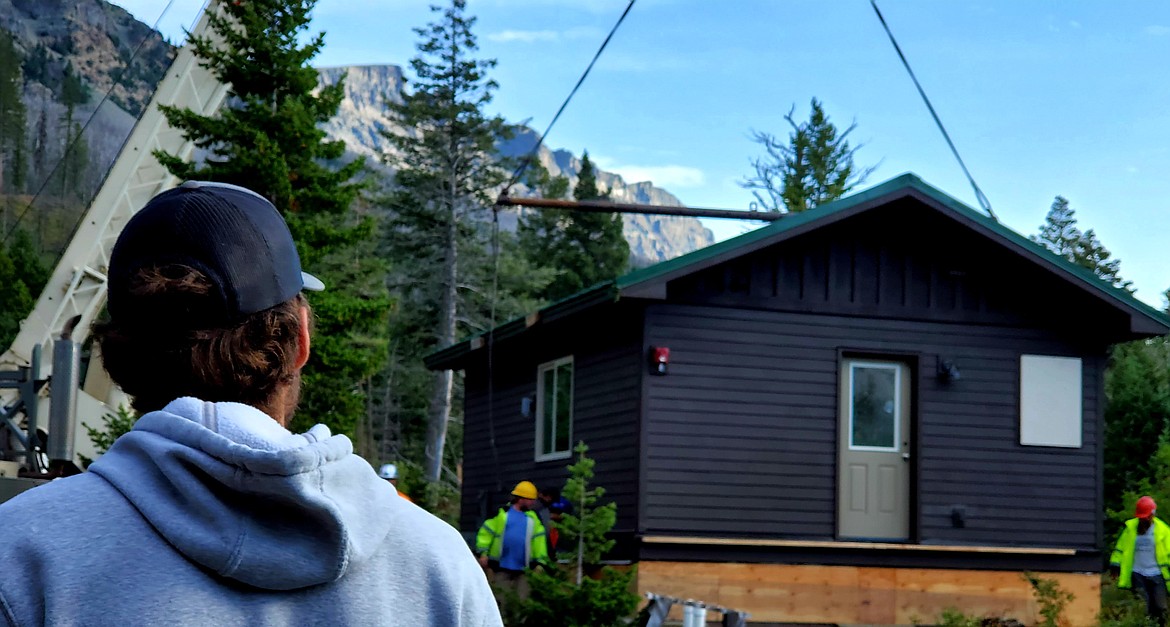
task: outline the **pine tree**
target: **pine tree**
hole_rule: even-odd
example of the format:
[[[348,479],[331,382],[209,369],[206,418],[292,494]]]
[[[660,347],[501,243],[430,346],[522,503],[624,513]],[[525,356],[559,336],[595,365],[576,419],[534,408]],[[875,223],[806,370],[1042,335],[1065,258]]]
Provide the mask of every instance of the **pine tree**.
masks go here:
[[[1071,260],[1075,257],[1077,249],[1082,237],[1082,233],[1077,226],[1075,211],[1070,208],[1067,198],[1057,195],[1054,200],[1042,226],[1038,234],[1030,237],[1032,241],[1040,244],[1061,257]]]
[[[331,164],[343,156],[345,147],[342,141],[327,141],[319,125],[335,115],[343,97],[342,82],[318,89],[317,72],[308,64],[324,45],[324,33],[318,33],[300,46],[300,34],[307,29],[316,0],[251,0],[221,4],[223,15],[208,15],[214,37],[195,37],[191,42],[196,55],[223,83],[231,85],[229,105],[210,117],[174,107],[161,107],[171,125],[211,153],[203,163],[188,162],[175,155],[156,153],[156,157],[178,178],[223,181],[247,187],[269,198],[283,213],[296,240],[303,265],[326,283],[327,290],[311,297],[317,326],[310,362],[303,373],[304,395],[292,427],[299,430],[319,421],[339,432],[352,434],[367,408],[362,382],[379,369],[385,358],[385,322],[389,304],[383,281],[385,269],[374,253],[376,229],[370,218],[359,216],[354,206],[363,187],[355,179],[365,166],[360,159],[335,168]]]
[[[24,229],[17,229],[6,246],[0,242],[0,285],[4,291],[3,296],[4,307],[0,307],[0,345],[9,346],[19,330],[19,324],[34,307],[36,299],[49,279],[49,269],[42,261],[29,234]]]
[[[585,566],[599,564],[603,555],[613,548],[614,541],[606,537],[616,521],[616,503],[610,502],[598,507],[597,502],[606,494],[603,487],[589,487],[594,475],[595,460],[587,456],[588,448],[584,442],[579,442],[574,451],[577,457],[576,463],[569,466],[570,477],[564,487],[561,495],[573,505],[573,512],[565,515],[559,527],[568,562],[575,566],[577,583],[581,582]]]
[[[1098,239],[1093,229],[1088,229],[1084,233],[1074,256],[1074,261],[1114,286],[1128,291],[1133,292],[1132,282],[1124,279],[1119,275],[1120,265],[1120,259],[1110,259],[1111,254]]]
[[[1030,239],[1069,261],[1088,270],[1112,285],[1133,292],[1132,283],[1124,279],[1119,275],[1120,261],[1116,259],[1110,259],[1111,254],[1101,243],[1092,229],[1083,232],[1078,228],[1074,210],[1070,207],[1067,199],[1062,196],[1056,196],[1037,235],[1032,235]]]
[[[48,175],[48,125],[47,102],[42,99],[41,106],[37,122],[33,141],[32,162],[34,180],[42,180]]]
[[[23,84],[21,73],[22,59],[14,43],[12,34],[0,28],[0,194],[9,191],[19,192],[23,184],[25,163],[22,157],[25,139],[25,107],[22,100]]]
[[[629,247],[622,231],[623,223],[620,214],[551,209],[541,209],[528,214],[521,220],[518,230],[520,244],[532,263],[546,266],[555,272],[555,277],[541,295],[546,302],[559,300],[600,282],[618,277],[627,269],[629,258]],[[595,169],[587,151],[583,155],[577,183],[572,190],[577,201],[607,200],[610,192],[601,192],[598,188]],[[547,187],[546,197],[556,197],[557,187],[568,183],[560,177],[549,180],[546,172],[542,179],[538,173],[538,187]]]
[[[82,198],[85,194],[81,182],[83,173],[88,160],[87,144],[81,133],[81,126],[75,120],[76,108],[88,102],[89,98],[88,89],[74,70],[72,65],[69,61],[65,67],[60,90],[60,99],[65,108],[65,112],[61,119],[61,125],[64,130],[62,144],[62,160],[58,172],[58,180],[60,184],[60,195],[64,198]]]
[[[483,263],[485,239],[484,219],[493,188],[503,181],[504,174],[496,161],[495,146],[507,134],[504,119],[483,113],[497,85],[486,76],[496,61],[474,58],[478,46],[472,30],[475,19],[466,15],[466,0],[452,0],[446,8],[434,6],[435,21],[415,31],[422,39],[410,64],[416,76],[413,91],[404,95],[402,103],[388,103],[389,114],[400,127],[414,131],[408,134],[386,133],[398,152],[389,161],[397,167],[396,188],[388,202],[392,217],[387,229],[387,249],[393,257],[409,259],[409,267],[402,267],[396,282],[411,292],[411,303],[434,314],[428,345],[440,349],[456,343],[461,319],[481,329],[483,324],[471,321],[466,300],[472,264]],[[424,476],[431,482],[440,478],[454,394],[454,376],[450,370],[434,374],[428,408]]]
[[[1105,380],[1104,483],[1107,509],[1126,507],[1122,500],[1123,491],[1136,489],[1139,482],[1152,476],[1150,464],[1159,445],[1159,438],[1170,429],[1170,338],[1164,337],[1121,344],[1114,347]]]
[[[601,506],[596,505],[605,493],[603,488],[590,486],[594,476],[595,461],[586,455],[588,448],[582,441],[575,448],[577,461],[569,467],[570,477],[561,493],[574,507],[573,513],[566,513],[558,524],[560,535],[558,546],[567,547],[565,558],[568,568],[558,567],[548,572],[533,572],[528,575],[531,594],[508,623],[529,626],[561,625],[567,627],[606,627],[629,624],[629,617],[637,607],[639,596],[629,591],[636,571],[620,572],[600,564],[602,557],[614,546],[614,541],[607,538],[616,520],[616,504],[611,502]]]
[[[64,149],[58,175],[61,182],[61,196],[66,199],[75,200],[87,200],[88,192],[84,184],[84,174],[89,162],[89,149],[88,140],[83,136],[81,123],[75,122],[66,132],[67,142]]]
[[[859,147],[852,147],[846,139],[856,128],[855,122],[842,132],[830,121],[820,102],[814,98],[811,102],[811,113],[808,121],[798,123],[793,117],[795,107],[784,117],[792,129],[786,143],[770,133],[753,131],[753,140],[764,147],[766,155],[751,162],[756,175],[744,179],[739,185],[752,191],[762,208],[769,211],[801,212],[841,197],[866,180],[875,168],[858,169],[854,162],[854,156]]]

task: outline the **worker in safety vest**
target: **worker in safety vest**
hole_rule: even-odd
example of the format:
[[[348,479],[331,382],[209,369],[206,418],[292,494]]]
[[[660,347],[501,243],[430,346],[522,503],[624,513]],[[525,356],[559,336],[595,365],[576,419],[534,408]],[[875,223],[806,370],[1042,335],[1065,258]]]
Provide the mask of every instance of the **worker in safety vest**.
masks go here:
[[[1136,503],[1135,518],[1126,521],[1111,557],[1111,571],[1118,579],[1118,588],[1133,589],[1146,603],[1149,617],[1154,620],[1156,625],[1163,625],[1167,608],[1167,583],[1170,579],[1170,526],[1156,517],[1156,503],[1151,496],[1143,496]]]
[[[522,599],[527,597],[528,585],[523,573],[534,566],[548,563],[546,530],[536,513],[532,511],[537,495],[537,488],[530,481],[520,481],[512,491],[510,505],[506,508],[501,508],[496,516],[485,521],[477,533],[476,550],[481,566],[490,570],[492,583],[498,586],[510,588]]]

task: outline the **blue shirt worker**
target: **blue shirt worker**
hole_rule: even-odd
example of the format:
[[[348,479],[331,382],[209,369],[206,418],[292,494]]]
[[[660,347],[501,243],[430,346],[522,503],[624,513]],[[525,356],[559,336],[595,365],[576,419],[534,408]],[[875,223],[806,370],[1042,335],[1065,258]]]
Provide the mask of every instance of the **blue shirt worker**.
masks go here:
[[[512,491],[510,505],[500,509],[496,516],[485,521],[477,533],[476,550],[481,565],[490,571],[492,583],[498,587],[511,589],[521,600],[528,597],[528,587],[523,573],[534,566],[548,563],[546,531],[537,514],[532,510],[537,497],[536,487],[530,481],[520,481]]]
[[[1151,496],[1143,496],[1136,502],[1135,517],[1126,522],[1120,534],[1111,558],[1111,569],[1118,578],[1118,588],[1133,589],[1146,603],[1148,615],[1157,625],[1164,625],[1167,608],[1167,583],[1170,579],[1170,526],[1156,517],[1156,503]]]

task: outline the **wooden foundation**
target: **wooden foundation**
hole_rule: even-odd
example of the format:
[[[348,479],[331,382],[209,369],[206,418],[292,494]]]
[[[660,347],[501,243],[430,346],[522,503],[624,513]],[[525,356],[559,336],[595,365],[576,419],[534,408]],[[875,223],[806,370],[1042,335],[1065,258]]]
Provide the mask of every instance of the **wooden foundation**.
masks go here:
[[[638,566],[638,591],[695,600],[751,613],[750,622],[890,625],[935,624],[945,609],[954,608],[972,616],[1012,618],[1031,625],[1040,620],[1031,587],[1019,572],[835,566],[642,561]],[[1100,601],[1100,577],[1094,573],[1036,573],[1038,577],[1056,579],[1063,589],[1076,595],[1063,614],[1069,627],[1088,627],[1097,623]]]

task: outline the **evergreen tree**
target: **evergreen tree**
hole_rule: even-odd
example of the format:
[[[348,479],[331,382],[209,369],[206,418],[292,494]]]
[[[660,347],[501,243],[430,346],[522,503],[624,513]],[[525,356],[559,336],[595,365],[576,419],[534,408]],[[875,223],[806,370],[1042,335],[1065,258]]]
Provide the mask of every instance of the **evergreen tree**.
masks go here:
[[[473,320],[466,299],[470,293],[485,291],[485,284],[471,285],[473,264],[482,264],[486,239],[483,219],[494,189],[505,177],[496,159],[495,146],[507,134],[504,119],[483,113],[497,85],[485,75],[496,62],[473,57],[478,48],[472,29],[476,19],[466,15],[466,0],[452,0],[446,8],[434,5],[435,21],[415,31],[422,39],[410,64],[416,76],[413,91],[404,95],[402,103],[388,103],[390,116],[403,128],[414,131],[408,134],[385,133],[397,150],[390,162],[397,167],[396,189],[388,201],[391,217],[387,231],[387,249],[393,258],[407,260],[395,280],[401,289],[409,290],[411,305],[433,314],[430,337],[419,343],[431,348],[444,348],[457,342],[461,320],[472,330],[482,330],[482,322]],[[424,477],[433,482],[440,478],[456,382],[451,370],[433,374],[428,409]]]
[[[603,487],[590,487],[594,474],[595,461],[586,455],[588,447],[581,441],[574,449],[578,460],[568,468],[570,476],[561,494],[573,505],[573,513],[565,514],[559,528],[568,562],[576,568],[576,579],[580,584],[585,566],[599,564],[603,555],[613,548],[614,541],[606,537],[616,521],[616,503],[610,502],[598,507],[597,502],[606,494]]]
[[[1078,228],[1074,210],[1070,207],[1067,199],[1057,195],[1038,234],[1030,237],[1032,241],[1041,245],[1058,255],[1092,272],[1115,287],[1133,292],[1132,282],[1123,279],[1119,272],[1120,260],[1110,259],[1111,254],[1098,239],[1092,229],[1083,232]]]
[[[49,278],[49,268],[43,263],[29,234],[22,229],[16,229],[6,246],[0,242],[0,287],[3,291],[3,307],[0,307],[0,345],[9,346],[19,330],[19,324],[31,312],[36,300]]]
[[[1155,470],[1151,465],[1161,437],[1170,430],[1170,338],[1163,337],[1118,345],[1113,348],[1110,365],[1106,373],[1105,386],[1106,399],[1104,445],[1104,484],[1107,509],[1124,509],[1132,505],[1132,501],[1122,501],[1125,490],[1136,490],[1141,481],[1151,479]]]
[[[80,123],[74,122],[65,134],[68,142],[65,146],[58,172],[58,176],[61,183],[61,197],[70,200],[86,200],[89,192],[84,183],[84,175],[89,162],[89,148],[87,139],[83,135]]]
[[[1077,226],[1075,211],[1070,208],[1067,198],[1057,195],[1038,234],[1030,237],[1032,241],[1040,244],[1054,253],[1069,260],[1073,260],[1082,237],[1082,233]]]
[[[17,272],[5,246],[0,245],[0,283],[3,287],[4,293],[4,306],[0,308],[0,344],[9,347],[19,331],[20,323],[33,308],[35,301],[28,289]]]
[[[811,113],[808,121],[797,123],[794,118],[795,107],[784,117],[792,129],[786,142],[769,133],[753,131],[753,140],[765,148],[766,156],[751,161],[755,174],[740,183],[742,187],[751,190],[763,209],[770,211],[801,212],[841,197],[863,182],[875,168],[858,169],[854,162],[854,155],[859,147],[852,147],[846,139],[856,128],[855,122],[842,132],[830,121],[820,102],[814,98],[811,103]]]
[[[22,98],[23,84],[21,74],[22,59],[15,45],[12,34],[0,28],[0,194],[9,191],[19,192],[23,184],[25,163],[22,156],[25,141],[26,113]]]
[[[628,619],[637,607],[639,596],[630,591],[635,571],[619,572],[607,566],[600,566],[601,558],[614,546],[614,541],[607,538],[616,520],[616,504],[611,502],[601,506],[596,505],[605,492],[603,488],[591,486],[595,462],[586,455],[588,447],[581,441],[575,448],[578,460],[569,467],[570,477],[561,493],[574,507],[573,513],[566,513],[558,524],[560,535],[558,546],[567,546],[566,567],[553,568],[550,572],[533,572],[528,575],[531,591],[530,598],[520,604],[515,616],[507,616],[508,624],[537,627],[552,625],[571,627],[606,627],[630,624]]]
[[[32,161],[34,180],[43,180],[48,175],[48,125],[47,102],[42,99],[39,115],[37,121],[33,142]]]
[[[49,78],[51,73],[47,48],[41,43],[34,46],[29,54],[24,60],[22,64],[23,73],[26,79],[31,82],[37,82],[52,89],[56,85],[52,84]]]
[[[156,153],[156,158],[178,178],[223,181],[248,187],[267,197],[282,211],[296,240],[304,266],[325,281],[328,290],[312,296],[317,329],[310,361],[303,373],[304,395],[292,429],[302,429],[320,420],[339,432],[353,434],[366,409],[365,389],[360,384],[379,369],[385,357],[385,322],[389,304],[383,281],[385,268],[375,255],[376,229],[370,218],[359,216],[354,205],[363,187],[354,179],[365,167],[361,160],[333,168],[330,164],[343,156],[345,147],[342,141],[327,141],[319,125],[334,116],[344,95],[342,82],[318,90],[317,72],[308,63],[323,47],[324,33],[318,33],[301,46],[300,34],[307,29],[316,0],[253,0],[221,4],[223,13],[208,16],[214,36],[193,38],[191,44],[200,62],[231,88],[229,102],[235,103],[210,117],[169,106],[161,108],[171,125],[211,153],[204,163],[186,162],[177,155]]]
[[[84,170],[88,161],[88,151],[86,142],[81,133],[81,126],[75,120],[76,108],[88,102],[90,93],[79,76],[74,72],[71,62],[66,64],[62,80],[60,94],[61,103],[66,107],[61,122],[63,131],[62,150],[62,158],[57,177],[60,184],[60,195],[64,198],[83,198],[86,194],[82,184]]]
[[[546,266],[557,274],[541,295],[544,301],[556,301],[603,281],[617,278],[627,269],[629,258],[629,246],[622,233],[623,222],[620,214],[551,209],[540,209],[528,214],[521,220],[518,230],[520,244],[532,263]],[[607,200],[610,192],[601,192],[597,185],[595,168],[586,151],[583,156],[577,183],[572,190],[577,201]],[[539,184],[555,194],[558,190],[556,186],[567,185],[567,181],[560,177],[548,181],[546,172]]]

